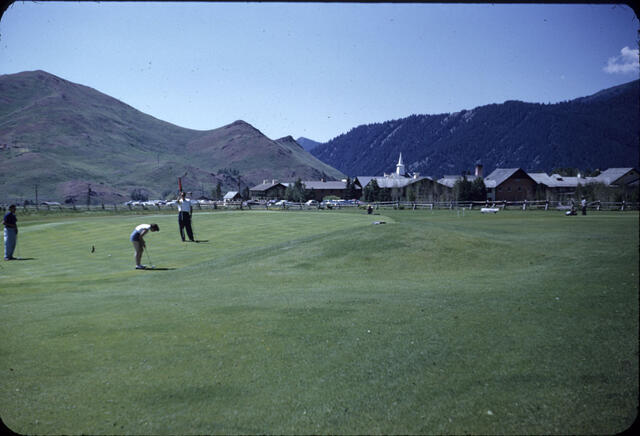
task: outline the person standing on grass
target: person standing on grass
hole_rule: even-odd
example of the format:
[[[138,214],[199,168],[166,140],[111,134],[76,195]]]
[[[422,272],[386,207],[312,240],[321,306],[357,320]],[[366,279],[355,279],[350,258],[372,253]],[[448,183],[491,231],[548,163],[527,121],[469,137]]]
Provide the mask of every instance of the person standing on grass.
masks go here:
[[[582,215],[586,215],[587,209],[587,202],[585,197],[582,197],[581,204],[582,211]]]
[[[17,225],[17,218],[15,214],[16,210],[16,206],[13,204],[9,206],[9,211],[5,214],[3,219],[4,231],[4,260],[7,261],[16,259],[13,255],[17,241],[18,228]]]
[[[144,236],[150,231],[155,232],[159,231],[159,226],[156,224],[140,224],[135,228],[130,237],[130,241],[131,241],[134,247],[135,253],[135,261],[136,265],[135,269],[145,269],[146,267],[141,264],[142,254],[146,245],[144,240]]]
[[[178,218],[180,234],[182,241],[185,242],[185,236],[184,232],[186,228],[188,238],[191,242],[195,242],[194,240],[192,228],[191,224],[192,204],[191,200],[186,197],[186,192],[181,192],[177,201],[179,214]]]

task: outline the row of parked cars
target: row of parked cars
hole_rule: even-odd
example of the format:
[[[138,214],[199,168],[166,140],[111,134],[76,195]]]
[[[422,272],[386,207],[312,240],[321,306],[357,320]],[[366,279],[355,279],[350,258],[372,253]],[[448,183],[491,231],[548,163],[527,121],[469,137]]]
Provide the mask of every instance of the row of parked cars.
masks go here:
[[[357,200],[340,200],[327,200],[319,202],[315,200],[309,200],[303,204],[308,207],[328,208],[346,206],[358,206],[361,202]],[[134,200],[124,203],[128,206],[169,206],[174,205],[178,202],[175,200],[160,200],[138,201],[132,201]],[[269,200],[266,202],[267,206],[286,207],[300,204],[285,200]],[[202,205],[215,203],[214,201],[208,200],[192,200],[193,203],[198,203]],[[242,203],[245,205],[259,205],[264,203],[254,200],[249,200]]]
[[[160,200],[138,201],[132,201],[134,200],[125,202],[125,205],[130,206],[128,205],[135,206],[169,206],[177,204],[177,200]],[[203,204],[201,205],[208,204],[213,204],[215,201],[207,200],[193,200],[192,198],[191,202],[195,204],[196,203]]]
[[[312,199],[302,204],[308,207],[321,207],[319,208],[328,207],[326,208],[345,206],[356,206],[360,204],[360,200],[325,200],[320,202]],[[268,206],[284,207],[300,203],[296,203],[285,200],[270,200],[266,202]]]

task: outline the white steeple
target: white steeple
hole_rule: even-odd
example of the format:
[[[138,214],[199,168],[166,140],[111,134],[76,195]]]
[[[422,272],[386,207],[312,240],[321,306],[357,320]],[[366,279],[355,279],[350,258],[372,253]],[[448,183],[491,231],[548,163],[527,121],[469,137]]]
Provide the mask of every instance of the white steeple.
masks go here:
[[[400,152],[399,160],[396,166],[396,174],[399,176],[405,176],[405,169],[404,165],[402,161],[402,155]]]

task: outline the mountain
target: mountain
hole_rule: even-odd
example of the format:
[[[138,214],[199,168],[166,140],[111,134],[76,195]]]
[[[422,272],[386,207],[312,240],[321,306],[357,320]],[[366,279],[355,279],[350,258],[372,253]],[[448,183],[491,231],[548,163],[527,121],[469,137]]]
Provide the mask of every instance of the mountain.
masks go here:
[[[177,177],[182,177],[184,188],[198,195],[209,195],[219,182],[225,191],[258,184],[267,178],[277,178],[284,181],[297,179],[342,178],[342,174],[309,154],[290,137],[275,141],[268,138],[253,126],[241,120],[213,130],[202,131],[183,128],[147,115],[120,101],[88,87],[70,82],[43,71],[34,71],[0,76],[0,202],[34,198],[37,184],[39,199],[48,200],[74,199],[84,204],[90,191],[92,203],[129,200],[132,190],[144,191],[151,197],[163,197],[177,191]]]
[[[472,170],[476,163],[481,163],[488,173],[498,167],[518,167],[533,171],[549,171],[558,167],[589,169],[616,167],[638,167],[639,158],[640,107],[639,84],[639,80],[601,91],[591,96],[554,104],[527,103],[519,101],[507,101],[501,104],[492,104],[451,114],[427,115],[414,115],[401,119],[359,126],[313,149],[311,153],[321,160],[350,176],[377,175],[393,171],[400,151],[407,170],[434,177]]]
[[[309,152],[316,147],[322,143],[318,142],[317,142],[307,138],[303,137],[299,137],[296,141],[307,151]]]

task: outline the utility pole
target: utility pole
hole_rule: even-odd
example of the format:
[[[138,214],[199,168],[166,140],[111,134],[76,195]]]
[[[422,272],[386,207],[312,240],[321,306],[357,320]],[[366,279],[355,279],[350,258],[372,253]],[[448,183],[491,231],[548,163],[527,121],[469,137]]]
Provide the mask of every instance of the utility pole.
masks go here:
[[[38,210],[38,186],[39,185],[35,184],[35,198],[36,210]]]
[[[87,199],[87,208],[89,211],[90,207],[90,202],[91,188],[91,184],[88,184]]]

